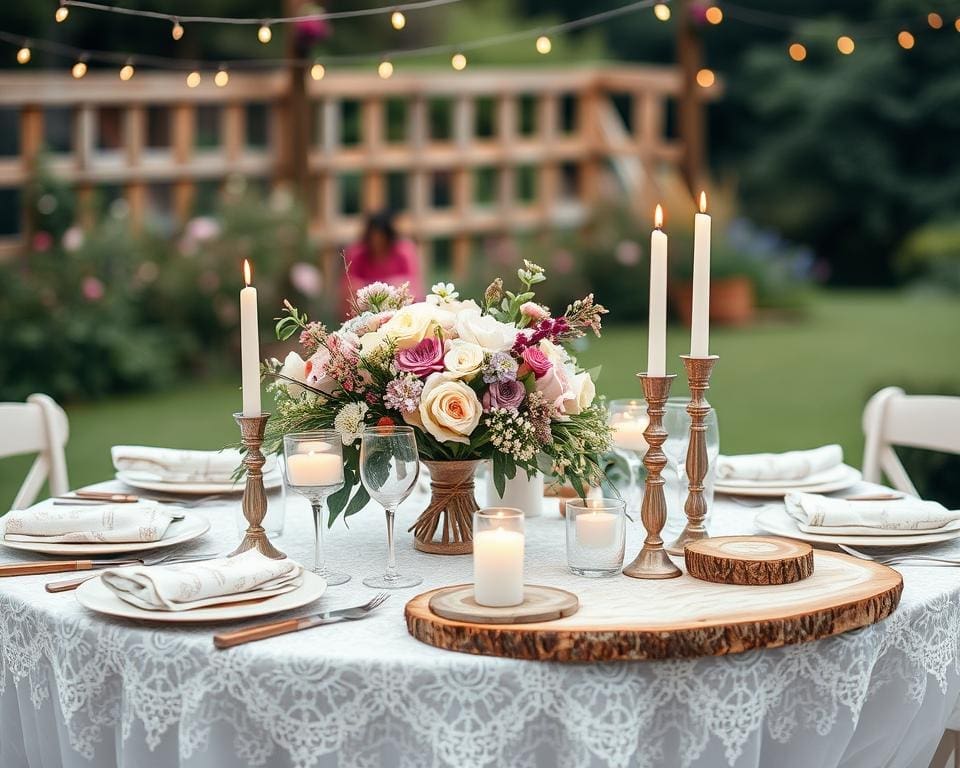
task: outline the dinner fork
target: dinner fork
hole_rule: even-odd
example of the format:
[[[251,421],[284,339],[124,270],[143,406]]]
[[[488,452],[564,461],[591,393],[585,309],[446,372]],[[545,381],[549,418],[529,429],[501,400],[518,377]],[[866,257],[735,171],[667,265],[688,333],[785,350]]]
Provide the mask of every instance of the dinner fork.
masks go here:
[[[223,649],[246,643],[333,623],[362,619],[385,602],[389,597],[388,593],[380,592],[364,605],[313,614],[303,617],[264,623],[243,629],[214,635],[214,645],[218,648]]]
[[[45,586],[46,592],[57,593],[75,589],[88,580],[98,577],[102,569],[118,566],[133,565],[153,566],[162,564],[167,565],[197,562],[213,559],[220,556],[216,553],[204,553],[176,556],[169,553],[161,555],[149,556],[137,559],[101,560],[90,561],[96,564],[94,571],[81,577],[47,583]]]
[[[837,544],[838,548],[850,555],[857,558],[885,565],[905,564],[914,561],[933,564],[945,565],[960,566],[960,559],[954,558],[944,558],[927,555],[909,554],[904,554],[884,556],[877,556],[866,553],[846,545]]]

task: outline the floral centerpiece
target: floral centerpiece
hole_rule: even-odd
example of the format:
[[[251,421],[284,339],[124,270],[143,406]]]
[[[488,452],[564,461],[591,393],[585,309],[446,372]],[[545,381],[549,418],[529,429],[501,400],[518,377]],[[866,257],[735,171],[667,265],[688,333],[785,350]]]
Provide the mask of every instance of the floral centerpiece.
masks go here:
[[[284,433],[332,427],[340,433],[344,447],[345,489],[329,499],[330,525],[339,515],[350,516],[367,504],[368,496],[359,479],[359,436],[367,425],[409,424],[415,427],[420,458],[431,468],[434,495],[430,506],[413,527],[417,546],[428,551],[469,551],[473,510],[473,478],[477,462],[490,459],[497,491],[521,469],[532,475],[541,466],[580,489],[600,481],[599,455],[610,447],[604,409],[596,401],[594,375],[581,369],[565,345],[589,331],[599,336],[604,308],[589,295],[574,302],[558,317],[536,302],[533,286],[547,279],[542,268],[528,261],[516,273],[523,288],[516,293],[505,290],[499,277],[488,287],[480,301],[461,300],[452,283],[437,283],[423,302],[413,302],[407,287],[375,283],[356,291],[352,317],[332,333],[286,301],[277,325],[278,338],[288,339],[298,334],[304,356],[292,351],[282,364],[276,359],[265,364],[264,374],[273,378],[277,412],[268,429],[266,448],[276,450]],[[430,546],[444,516],[440,544]]]

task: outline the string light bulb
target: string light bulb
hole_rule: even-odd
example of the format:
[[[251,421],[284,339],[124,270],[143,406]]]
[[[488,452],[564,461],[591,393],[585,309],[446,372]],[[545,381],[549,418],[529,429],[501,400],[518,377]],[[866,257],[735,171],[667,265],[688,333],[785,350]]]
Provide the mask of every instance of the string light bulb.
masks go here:
[[[959,33],[960,31],[960,17],[956,17],[954,24],[955,28]]]
[[[849,55],[853,53],[855,49],[855,42],[850,36],[842,35],[837,40],[837,48],[840,53],[844,55]]]
[[[55,21],[58,23],[63,23],[68,18],[69,14],[69,9],[65,6],[61,5],[55,12]]]
[[[711,87],[715,82],[715,74],[710,68],[701,68],[696,75],[696,81],[699,86],[706,89]]]
[[[19,64],[24,65],[30,62],[32,55],[30,48],[25,44],[17,52],[16,59]]]
[[[913,34],[906,30],[901,30],[897,36],[897,40],[900,47],[906,50],[909,50],[913,48],[915,44],[915,39]]]
[[[225,87],[229,82],[229,74],[227,70],[224,66],[221,66],[216,73],[214,77],[214,82],[217,87]]]
[[[713,25],[719,25],[723,20],[723,12],[721,8],[717,6],[710,6],[705,11],[705,18],[707,22]]]
[[[270,27],[267,23],[262,23],[258,29],[257,36],[258,40],[263,44],[268,44],[272,39],[272,31]]]
[[[119,78],[124,82],[128,81],[132,79],[135,73],[135,69],[131,62],[127,61],[121,68],[119,72]]]
[[[184,33],[184,28],[179,21],[175,19],[171,31],[171,35],[174,40],[179,41],[183,37]]]
[[[323,64],[317,62],[312,65],[310,70],[310,74],[313,80],[317,80],[318,81],[323,79],[325,75],[325,68]]]
[[[397,10],[391,14],[391,24],[394,30],[402,30],[406,24],[406,19],[404,14],[401,11]]]
[[[451,64],[452,68],[457,71],[461,71],[465,69],[467,65],[467,57],[462,53],[458,52],[451,57]]]
[[[658,3],[653,6],[653,11],[655,16],[659,21],[664,22],[668,21],[671,17],[671,10],[669,6],[663,3]]]
[[[804,60],[807,56],[807,49],[803,44],[795,42],[789,46],[788,51],[789,56],[793,61],[800,62]]]
[[[78,60],[73,66],[71,70],[71,75],[76,79],[80,79],[86,75],[88,68],[86,63],[82,60]]]
[[[942,16],[938,13],[934,12],[930,12],[927,16],[927,20],[930,27],[934,29],[941,29],[943,25],[943,21]]]
[[[199,86],[201,81],[201,75],[199,71],[194,70],[190,72],[187,76],[186,81],[187,86],[192,89]]]
[[[552,43],[549,37],[545,35],[541,35],[536,40],[535,46],[538,53],[545,55],[550,53],[552,49]]]
[[[378,74],[380,78],[385,80],[390,78],[394,71],[394,66],[388,59],[380,62],[378,69]]]

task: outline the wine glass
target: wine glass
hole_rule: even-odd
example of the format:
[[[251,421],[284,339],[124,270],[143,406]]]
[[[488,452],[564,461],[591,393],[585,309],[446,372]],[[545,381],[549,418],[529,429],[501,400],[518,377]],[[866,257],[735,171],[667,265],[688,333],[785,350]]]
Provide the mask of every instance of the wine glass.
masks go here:
[[[612,429],[612,442],[615,453],[626,461],[630,477],[630,484],[628,492],[629,509],[639,508],[643,468],[642,459],[647,450],[648,445],[643,433],[649,422],[644,399],[617,399],[610,401],[608,409],[608,423]]]
[[[388,553],[386,570],[383,576],[373,576],[363,579],[363,585],[378,589],[396,589],[414,586],[422,582],[421,576],[405,576],[398,573],[396,565],[394,534],[395,513],[399,504],[407,498],[416,485],[419,473],[419,460],[414,429],[408,426],[379,426],[366,428],[362,434],[360,454],[360,471],[362,483],[371,497],[384,507],[386,515]]]
[[[342,444],[339,433],[334,430],[318,430],[309,432],[293,433],[284,435],[284,463],[287,482],[292,489],[307,498],[312,508],[315,527],[314,573],[324,578],[329,586],[339,585],[349,581],[350,575],[330,570],[325,563],[323,543],[323,530],[326,526],[325,511],[327,498],[344,487]]]

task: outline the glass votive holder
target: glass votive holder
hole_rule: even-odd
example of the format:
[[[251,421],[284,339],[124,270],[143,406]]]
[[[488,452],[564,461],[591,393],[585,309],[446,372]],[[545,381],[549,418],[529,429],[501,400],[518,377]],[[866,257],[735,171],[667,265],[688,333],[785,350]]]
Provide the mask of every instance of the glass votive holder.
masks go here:
[[[523,583],[524,569],[524,513],[519,509],[504,507],[491,507],[478,510],[474,515],[473,559],[474,573],[474,598],[478,604],[489,607],[506,607],[522,604],[524,597]]]
[[[605,577],[618,575],[622,570],[625,548],[625,502],[619,499],[607,498],[579,498],[566,501],[566,537],[568,566],[575,575],[590,577]]]

